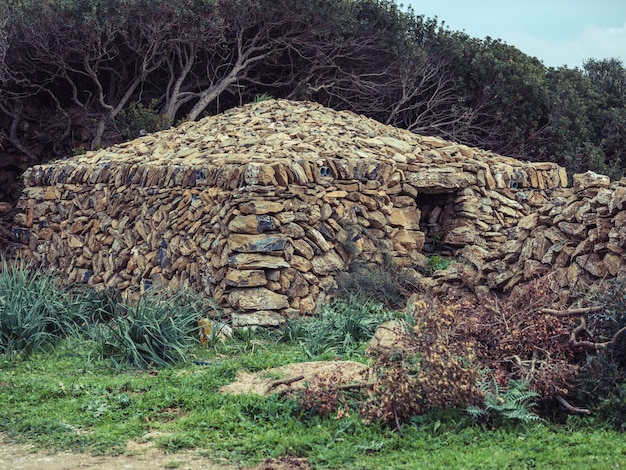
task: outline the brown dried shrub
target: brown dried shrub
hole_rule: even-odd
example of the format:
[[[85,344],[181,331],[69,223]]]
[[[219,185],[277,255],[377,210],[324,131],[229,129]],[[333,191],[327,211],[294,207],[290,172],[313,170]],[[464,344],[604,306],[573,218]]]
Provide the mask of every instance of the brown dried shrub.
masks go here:
[[[558,297],[545,277],[522,285],[514,289],[509,296],[503,299],[493,298],[493,302],[489,303],[465,300],[452,306],[455,317],[460,317],[458,333],[465,341],[474,340],[477,361],[484,367],[489,368],[500,385],[505,386],[510,379],[527,381],[532,389],[538,392],[542,398],[551,398],[567,395],[572,387],[578,371],[575,355],[569,343],[570,327],[570,319],[543,313],[541,309],[558,307]]]
[[[377,377],[369,399],[361,405],[360,410],[368,422],[378,420],[399,425],[412,416],[422,414],[430,410],[451,407],[465,406],[479,402],[481,398],[477,385],[478,370],[475,366],[472,342],[459,343],[454,337],[453,332],[456,320],[451,310],[443,308],[432,308],[432,303],[416,315],[414,329],[409,329],[399,338],[398,346],[394,351],[381,353],[374,366]]]

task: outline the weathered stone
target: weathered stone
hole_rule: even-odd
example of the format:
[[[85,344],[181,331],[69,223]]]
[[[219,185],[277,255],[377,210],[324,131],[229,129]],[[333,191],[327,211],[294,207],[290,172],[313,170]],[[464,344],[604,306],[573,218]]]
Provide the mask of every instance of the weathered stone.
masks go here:
[[[592,253],[588,255],[578,256],[575,260],[577,265],[584,270],[593,275],[599,278],[602,278],[607,275],[608,271],[607,267],[602,261],[598,254]]]
[[[290,277],[286,292],[287,295],[292,298],[297,297],[305,297],[309,295],[310,291],[309,285],[308,283],[302,274],[294,269],[293,272],[293,277]]]
[[[548,272],[549,266],[538,261],[530,259],[525,259],[523,266],[523,276],[525,280],[529,280],[537,278],[542,276]]]
[[[315,252],[311,245],[307,241],[303,239],[292,240],[293,249],[294,247],[294,252],[300,255],[309,260],[311,260],[315,254]]]
[[[585,173],[573,175],[573,189],[577,191],[584,190],[589,188],[598,187],[609,187],[610,183],[610,179],[608,176],[599,174],[591,171]]]
[[[312,268],[312,263],[307,258],[296,255],[292,255],[290,262],[290,266],[294,268],[303,273],[310,271]]]
[[[475,230],[471,225],[467,225],[455,228],[445,235],[444,242],[451,245],[458,246],[473,245],[482,246],[486,245],[484,239]]]
[[[312,266],[312,271],[317,275],[327,275],[344,269],[344,263],[341,257],[333,250],[320,256],[316,256],[311,260]]]
[[[307,227],[305,231],[310,241],[314,244],[323,252],[327,252],[333,248],[333,245],[327,241],[320,231],[312,227]]]
[[[379,229],[384,228],[387,224],[387,220],[385,216],[382,212],[376,210],[374,211],[368,212],[368,216],[367,218],[370,223],[370,227]],[[419,225],[419,219],[418,222]]]
[[[389,224],[409,230],[420,230],[420,218],[421,214],[418,208],[412,207],[406,208],[396,208],[392,209],[389,218]]]
[[[228,257],[228,264],[231,268],[240,269],[255,269],[264,268],[277,269],[289,267],[289,263],[279,256],[274,256],[265,254],[249,253],[238,253]]]
[[[280,313],[273,311],[255,311],[253,312],[241,313],[233,312],[231,315],[233,327],[245,328],[248,327],[274,327],[279,326],[285,322],[285,318]]]
[[[425,235],[423,232],[415,230],[407,230],[403,228],[403,229],[398,230],[392,239],[394,246],[398,244],[410,250],[413,249],[420,251],[422,250],[425,240]]]
[[[236,233],[255,234],[259,234],[275,230],[278,226],[277,221],[274,217],[267,215],[237,215],[228,225],[228,229],[232,232]]]
[[[264,270],[229,270],[225,277],[227,285],[237,287],[251,287],[264,286],[267,282]]]
[[[608,271],[613,277],[617,276],[621,269],[624,264],[621,256],[614,253],[608,253],[604,256],[603,263]]]
[[[518,222],[518,227],[521,229],[530,230],[534,230],[538,226],[539,214],[535,212],[524,217]]]
[[[262,234],[258,235],[250,235],[234,233],[229,235],[227,242],[227,245],[230,250],[234,252],[257,253],[282,252],[289,243],[289,240],[285,237],[281,235]]]
[[[622,186],[619,186],[613,190],[610,201],[608,205],[610,212],[613,213],[617,211],[621,211],[622,209],[626,209],[626,187]]]
[[[282,202],[265,201],[261,200],[255,200],[239,205],[239,209],[242,214],[252,214],[256,215],[273,214],[277,214],[283,212],[285,208],[285,204]]]
[[[580,239],[585,237],[586,233],[586,226],[582,224],[566,222],[562,221],[557,224],[558,228],[567,235]]]
[[[377,327],[373,337],[369,341],[366,349],[365,354],[372,357],[376,357],[382,354],[393,352],[395,348],[401,349],[403,347],[402,340],[403,336],[408,333],[405,326],[397,320],[391,320],[381,324]]]
[[[476,175],[471,173],[456,170],[449,168],[435,168],[431,169],[424,169],[418,172],[406,172],[406,178],[407,182],[416,188],[421,192],[426,193],[448,193],[454,190],[458,190],[476,184],[477,180]]]
[[[236,309],[261,311],[266,310],[278,310],[289,307],[288,297],[277,293],[263,287],[255,287],[246,289],[237,289],[230,293],[229,298],[229,302],[230,306]]]

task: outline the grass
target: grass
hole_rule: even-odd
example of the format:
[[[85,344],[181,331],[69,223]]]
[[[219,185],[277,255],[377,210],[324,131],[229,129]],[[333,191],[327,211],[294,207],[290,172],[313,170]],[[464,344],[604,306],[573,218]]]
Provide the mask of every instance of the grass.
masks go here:
[[[269,369],[289,363],[332,358],[338,354],[367,363],[362,350],[378,324],[396,315],[377,305],[352,298],[330,304],[314,322],[292,322],[280,331],[235,329],[232,338],[202,346],[192,335],[199,310],[205,315],[208,308],[192,297],[149,298],[129,304],[112,293],[87,296],[88,304],[56,287],[53,280],[37,272],[27,275],[4,267],[0,279],[3,307],[0,312],[4,337],[13,338],[0,356],[0,430],[43,447],[106,454],[123,453],[129,440],[154,439],[159,447],[170,453],[192,448],[213,459],[227,458],[231,463],[250,467],[269,457],[291,456],[306,457],[314,468],[352,469],[477,468],[619,468],[626,465],[626,441],[619,432],[607,429],[606,422],[570,417],[558,425],[532,421],[498,420],[498,427],[471,418],[465,410],[443,410],[412,418],[396,428],[378,423],[365,424],[355,405],[350,403],[327,417],[303,412],[296,396],[223,395],[219,388],[234,381],[238,371],[262,372],[266,377],[280,379]],[[46,327],[34,345],[18,342],[29,330],[15,330],[9,320],[28,318],[31,314]],[[507,393],[495,394],[492,410],[506,416],[507,409],[497,398]],[[99,336],[102,329],[120,333],[117,339]],[[512,397],[525,404],[530,397],[523,394]],[[50,301],[38,302],[40,296]]]
[[[253,465],[268,457],[277,457],[287,454],[307,457],[315,468],[531,468],[618,468],[626,464],[626,442],[621,434],[581,420],[558,426],[534,423],[488,429],[472,420],[462,411],[441,412],[418,417],[403,425],[400,433],[379,424],[365,425],[356,413],[341,420],[316,416],[303,419],[298,415],[296,400],[249,395],[227,396],[220,393],[218,388],[233,381],[238,370],[261,371],[276,366],[309,359],[297,343],[278,343],[274,334],[262,332],[235,339],[211,349],[196,347],[190,357],[211,365],[198,366],[192,363],[170,366],[150,371],[139,369],[121,369],[110,361],[98,359],[89,341],[66,339],[53,351],[32,353],[28,358],[0,356],[0,430],[21,436],[43,447],[105,453],[123,453],[126,442],[157,431],[157,445],[169,452],[202,448],[202,453],[217,459],[222,457],[241,465]]]

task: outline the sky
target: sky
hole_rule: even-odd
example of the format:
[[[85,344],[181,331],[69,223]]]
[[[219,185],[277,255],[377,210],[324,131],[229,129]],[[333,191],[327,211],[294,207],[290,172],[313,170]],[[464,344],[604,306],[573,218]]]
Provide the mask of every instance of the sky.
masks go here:
[[[499,39],[529,55],[536,57],[549,67],[565,66],[582,68],[583,62],[588,59],[600,59],[617,58],[626,64],[626,0],[448,0],[397,0],[399,4],[412,7],[416,14],[439,18],[450,30],[463,31],[472,37]]]

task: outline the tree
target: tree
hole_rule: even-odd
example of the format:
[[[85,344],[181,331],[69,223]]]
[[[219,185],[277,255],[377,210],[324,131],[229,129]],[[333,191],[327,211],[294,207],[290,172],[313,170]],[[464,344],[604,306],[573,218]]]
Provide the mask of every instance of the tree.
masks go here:
[[[606,59],[604,60],[587,60],[583,67],[583,73],[599,96],[600,102],[596,113],[591,124],[595,133],[594,140],[606,156],[607,163],[626,169],[626,70],[619,59]]]

